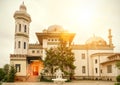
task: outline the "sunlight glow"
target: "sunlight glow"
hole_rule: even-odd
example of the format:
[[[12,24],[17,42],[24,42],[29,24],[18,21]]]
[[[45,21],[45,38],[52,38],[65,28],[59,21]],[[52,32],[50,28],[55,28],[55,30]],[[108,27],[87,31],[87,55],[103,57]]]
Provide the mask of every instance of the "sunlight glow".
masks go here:
[[[88,4],[85,6],[80,5],[82,6],[76,6],[69,11],[70,12],[69,15],[70,13],[69,17],[70,21],[73,21],[70,23],[75,23],[79,26],[82,27],[83,31],[84,30],[88,29],[86,30],[89,31],[89,29],[96,21],[97,15],[98,17],[96,6],[94,3],[91,5]]]
[[[78,13],[77,18],[79,23],[81,21],[82,24],[86,25],[90,24],[90,23],[93,19],[94,15],[93,17],[93,12],[91,10],[87,9],[88,10],[82,10],[82,11]]]

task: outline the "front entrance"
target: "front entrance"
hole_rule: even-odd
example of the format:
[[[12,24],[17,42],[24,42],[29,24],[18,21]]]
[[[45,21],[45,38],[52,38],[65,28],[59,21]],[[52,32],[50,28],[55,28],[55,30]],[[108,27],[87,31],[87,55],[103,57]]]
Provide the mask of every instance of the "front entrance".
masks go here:
[[[29,62],[27,69],[27,74],[31,75],[32,76],[36,76],[40,75],[40,73],[43,68],[43,62],[39,60],[30,60],[30,64]]]
[[[39,71],[38,68],[38,66],[33,66],[33,75],[37,76]]]

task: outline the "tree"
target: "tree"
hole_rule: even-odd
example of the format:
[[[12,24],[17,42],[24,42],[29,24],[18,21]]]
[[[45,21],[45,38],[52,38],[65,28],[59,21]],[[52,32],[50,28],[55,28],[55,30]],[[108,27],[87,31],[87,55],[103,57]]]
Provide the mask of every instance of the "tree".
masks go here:
[[[0,68],[0,81],[5,81],[3,82],[7,81],[8,77],[9,68],[9,64],[5,64],[3,68]]]
[[[6,82],[7,82],[8,78],[9,68],[9,64],[5,64],[3,68],[4,73],[5,73],[3,81]]]
[[[10,66],[10,69],[8,75],[8,80],[6,81],[10,82],[14,82],[16,71],[14,67],[15,66]]]
[[[1,67],[0,70],[0,81],[2,81],[4,79],[5,73],[3,69]]]
[[[8,75],[9,69],[9,64],[5,64],[3,68],[3,69],[6,75],[7,73]]]
[[[116,77],[117,83],[114,84],[116,85],[120,85],[119,81],[120,83],[120,75],[119,75]],[[116,65],[117,68],[120,69],[120,62],[117,62]]]
[[[116,65],[117,68],[120,69],[120,62],[117,62]]]
[[[62,40],[60,43],[61,44],[57,47],[51,48],[46,50],[46,57],[44,63],[45,69],[48,70],[47,72],[52,75],[54,74],[52,73],[54,73],[56,69],[60,68],[64,73],[66,75],[73,76],[75,67],[74,64],[75,59],[74,58],[74,53],[73,53],[71,48],[69,46],[68,48],[66,42]]]

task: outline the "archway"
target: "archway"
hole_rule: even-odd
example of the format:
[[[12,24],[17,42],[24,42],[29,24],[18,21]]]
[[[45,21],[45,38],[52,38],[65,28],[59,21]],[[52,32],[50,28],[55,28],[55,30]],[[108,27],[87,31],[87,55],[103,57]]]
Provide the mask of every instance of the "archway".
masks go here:
[[[43,62],[39,60],[30,60],[31,63],[28,65],[28,74],[35,76],[41,75],[40,74],[40,73],[43,68]]]

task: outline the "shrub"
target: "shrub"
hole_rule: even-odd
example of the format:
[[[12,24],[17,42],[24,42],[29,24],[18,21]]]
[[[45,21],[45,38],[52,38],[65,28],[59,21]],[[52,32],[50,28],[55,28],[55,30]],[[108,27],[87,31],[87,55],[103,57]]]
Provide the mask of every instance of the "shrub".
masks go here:
[[[41,76],[40,81],[45,82],[54,82],[50,79],[48,79],[43,76]]]
[[[117,82],[120,82],[120,76],[119,74],[116,78]]]
[[[115,85],[120,85],[119,81],[118,83],[113,84]]]
[[[2,82],[0,82],[0,85],[2,85]]]

